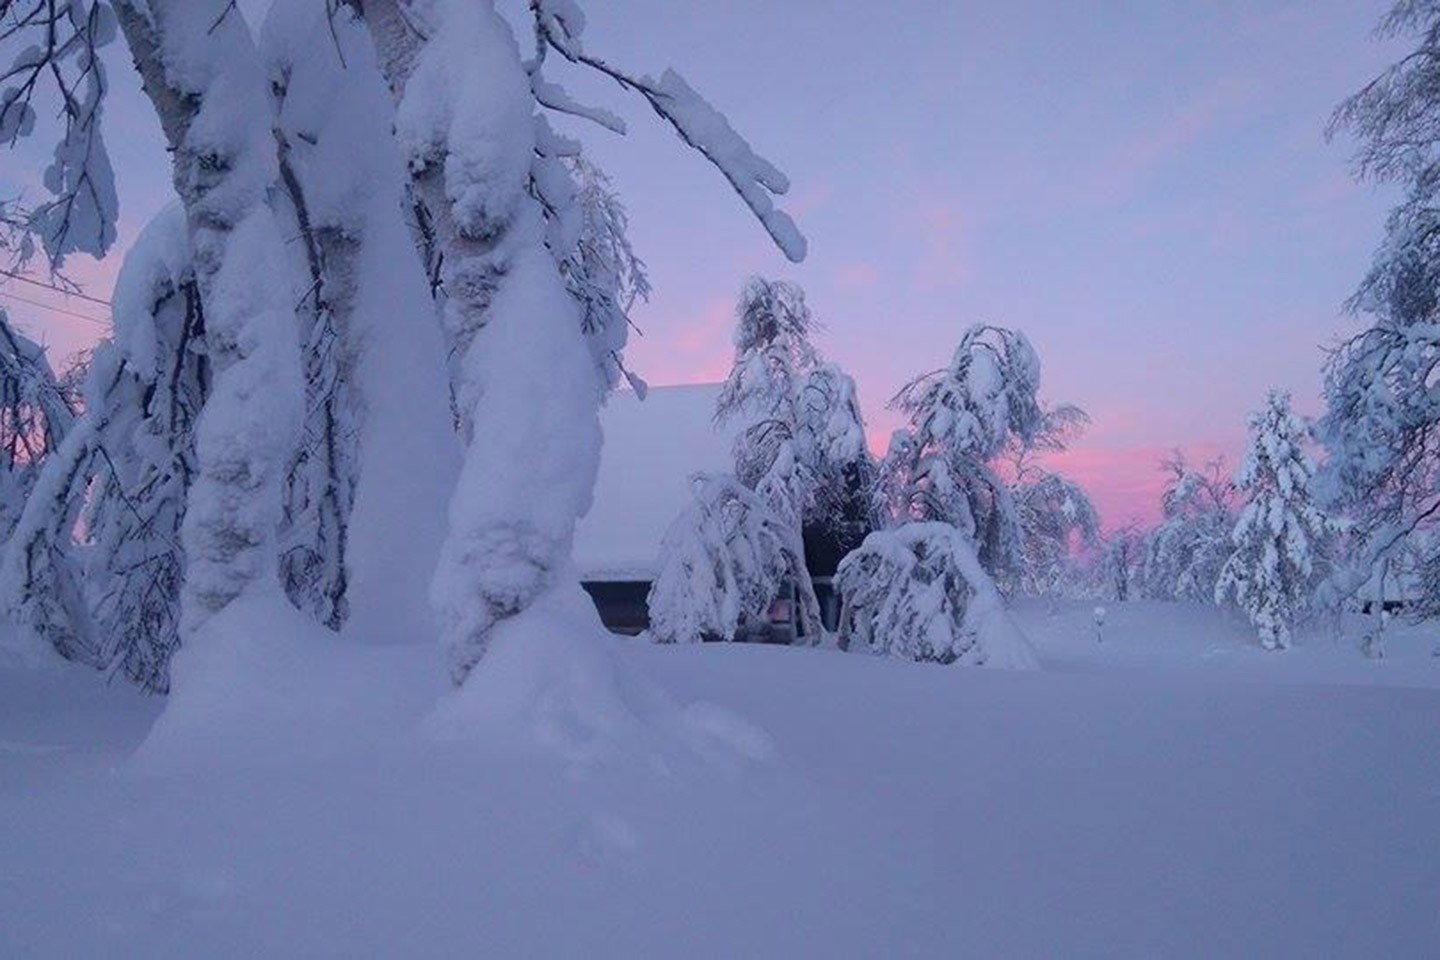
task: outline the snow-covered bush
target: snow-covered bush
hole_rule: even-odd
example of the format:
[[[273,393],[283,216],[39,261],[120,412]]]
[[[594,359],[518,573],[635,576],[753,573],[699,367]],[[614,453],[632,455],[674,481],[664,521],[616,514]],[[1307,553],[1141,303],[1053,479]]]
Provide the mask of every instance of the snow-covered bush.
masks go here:
[[[1290,645],[1290,627],[1305,607],[1319,578],[1323,575],[1323,562],[1332,527],[1312,501],[1310,488],[1315,469],[1301,447],[1307,431],[1291,410],[1289,394],[1272,390],[1265,408],[1251,417],[1252,442],[1236,478],[1236,485],[1247,502],[1232,533],[1234,550],[1221,572],[1216,588],[1216,602],[1232,599],[1249,616],[1265,649],[1284,649]]]
[[[950,523],[918,522],[871,533],[861,546],[842,561],[835,582],[844,599],[839,637],[843,646],[910,660],[1023,668],[1033,667],[1035,661],[1026,641],[1009,622],[993,582],[981,566],[969,539]]]
[[[704,474],[692,478],[692,501],[666,532],[660,548],[661,566],[648,597],[651,634],[657,642],[667,643],[738,639],[746,629],[765,626],[770,607],[787,583],[796,584],[809,578],[804,571],[804,547],[797,532],[757,494],[728,475]],[[813,595],[797,589],[801,622],[815,632],[821,622]]]

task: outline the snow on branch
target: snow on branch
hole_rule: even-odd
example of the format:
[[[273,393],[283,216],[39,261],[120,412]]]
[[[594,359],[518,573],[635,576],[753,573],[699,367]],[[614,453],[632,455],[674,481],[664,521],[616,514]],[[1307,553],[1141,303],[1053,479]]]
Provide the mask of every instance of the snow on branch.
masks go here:
[[[674,128],[681,138],[719,169],[789,260],[799,263],[806,256],[807,242],[790,216],[776,206],[772,198],[789,192],[789,179],[771,163],[758,155],[722,114],[672,69],[667,69],[657,78],[631,74],[585,52],[579,39],[584,27],[584,15],[572,0],[531,0],[538,46],[537,60],[548,46],[572,63],[585,65],[613,79],[618,85],[643,97],[654,111]],[[613,118],[607,113],[580,106],[554,97],[573,108],[553,107],[591,118],[614,130],[615,126],[600,118]],[[535,97],[550,107],[538,88]]]
[[[0,74],[0,141],[12,146],[35,131],[34,96],[49,85],[59,101],[63,130],[54,150],[54,160],[44,173],[44,186],[53,198],[34,210],[25,225],[39,237],[53,265],[58,267],[69,253],[84,252],[101,258],[114,242],[118,205],[113,172],[101,132],[101,118],[108,82],[98,51],[116,37],[116,19],[110,5],[89,0],[8,0],[0,3],[0,42],[34,38]]]

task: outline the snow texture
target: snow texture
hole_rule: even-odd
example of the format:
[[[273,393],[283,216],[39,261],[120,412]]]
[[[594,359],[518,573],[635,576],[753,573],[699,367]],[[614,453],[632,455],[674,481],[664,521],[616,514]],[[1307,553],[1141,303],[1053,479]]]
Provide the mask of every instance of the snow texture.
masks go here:
[[[261,278],[287,275],[281,236],[270,210],[260,205],[233,229],[225,245],[225,258],[209,284],[206,299],[207,339],[220,353],[210,395],[196,425],[196,454],[200,472],[192,487],[181,535],[186,549],[185,616],[190,630],[198,630],[206,618],[249,590],[266,593],[277,588],[276,532],[282,516],[282,490],[289,453],[297,441],[303,407],[298,343],[287,285],[257,282]]]
[[[161,756],[158,739],[132,760],[161,705],[67,664],[0,673],[1,953],[7,956],[209,957],[474,954],[668,956],[1419,956],[1440,938],[1440,922],[1425,892],[1440,883],[1434,836],[1440,682],[1428,631],[1397,623],[1384,661],[1359,656],[1350,622],[1345,644],[1301,631],[1284,658],[1255,647],[1249,625],[1205,604],[1111,603],[1104,645],[1094,643],[1090,603],[1022,606],[1016,613],[1050,671],[956,670],[813,650],[736,644],[665,646],[597,637],[606,659],[649,675],[684,704],[692,728],[726,733],[736,750],[727,763],[563,763],[530,749],[493,749],[483,740],[441,741],[423,732],[440,685],[433,644],[381,649],[251,635],[283,659],[279,677],[246,673],[251,692],[210,690],[222,705],[253,694],[257,710],[212,745],[187,737],[201,757]],[[267,705],[290,712],[298,703],[331,720],[308,735],[296,712],[267,723]],[[272,619],[245,600],[223,618],[254,612],[262,627]],[[745,761],[741,744],[769,759]]]

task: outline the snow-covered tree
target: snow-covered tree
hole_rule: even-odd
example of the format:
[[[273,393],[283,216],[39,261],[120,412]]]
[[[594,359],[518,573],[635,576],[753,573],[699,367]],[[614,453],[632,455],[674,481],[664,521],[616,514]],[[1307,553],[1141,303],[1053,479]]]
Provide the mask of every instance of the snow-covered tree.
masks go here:
[[[721,392],[716,409],[716,422],[738,424],[734,450],[735,474],[742,484],[757,492],[785,521],[798,531],[804,517],[812,511],[819,483],[816,458],[809,446],[810,436],[801,436],[801,393],[809,374],[819,357],[809,338],[816,326],[802,290],[794,284],[755,277],[748,281],[736,308],[735,360]]]
[[[304,418],[305,392],[291,284],[265,280],[291,276],[282,216],[271,204],[281,190],[274,105],[266,72],[252,35],[233,3],[222,0],[113,0],[114,10],[171,152],[173,181],[186,215],[196,283],[204,313],[205,345],[211,380],[204,407],[195,423],[196,474],[190,487],[181,536],[187,562],[182,597],[182,624],[192,635],[239,596],[274,592],[279,588],[279,530],[284,514],[286,481]]]
[[[1226,474],[1223,457],[1211,460],[1202,471],[1193,470],[1178,450],[1160,466],[1169,476],[1162,498],[1162,521],[1146,537],[1142,577],[1145,596],[1155,599],[1213,603],[1220,572],[1232,550],[1230,537],[1236,521],[1234,485]]]
[[[1146,538],[1137,525],[1129,524],[1107,534],[1103,539],[1096,559],[1098,579],[1103,586],[1105,596],[1120,602],[1126,602],[1138,594],[1143,568]]]
[[[841,647],[919,661],[1024,668],[1034,667],[1034,657],[1023,637],[1008,623],[992,579],[981,567],[970,539],[950,523],[916,522],[872,533],[841,564],[835,581],[844,599],[840,629]]]
[[[657,78],[631,75],[592,55],[581,43],[585,20],[574,0],[531,0],[536,56],[524,62],[509,26],[490,3],[448,0],[427,3],[377,0],[364,4],[364,14],[397,105],[396,131],[411,170],[412,192],[440,258],[438,276],[444,322],[451,343],[453,387],[460,428],[469,451],[450,512],[451,530],[432,589],[455,680],[460,683],[483,655],[495,625],[530,608],[568,569],[575,521],[588,507],[598,461],[598,406],[607,387],[575,297],[567,287],[554,251],[548,250],[546,202],[554,196],[554,166],[536,162],[573,149],[535,115],[540,108],[586,117],[614,130],[624,129],[615,115],[579,104],[543,71],[550,54],[600,72],[641,97],[723,173],[789,257],[802,258],[805,244],[789,218],[774,208],[771,196],[789,188],[784,176],[754,153],[725,120],[672,70]]]
[[[748,282],[738,304],[734,362],[718,400],[716,420],[738,425],[734,451],[735,471],[740,480],[766,498],[777,512],[803,525],[846,524],[865,519],[854,503],[857,491],[864,489],[872,469],[854,380],[836,364],[822,359],[809,337],[817,327],[799,286],[756,277]]]
[[[1328,496],[1349,520],[1355,575],[1345,589],[1355,589],[1389,561],[1437,540],[1427,534],[1440,518],[1440,467],[1434,452],[1440,440],[1440,401],[1433,388],[1433,372],[1440,359],[1440,335],[1437,330],[1440,282],[1440,95],[1440,6],[1431,0],[1403,0],[1391,6],[1378,31],[1387,38],[1413,38],[1414,48],[1337,107],[1328,132],[1348,132],[1357,139],[1356,172],[1361,179],[1398,184],[1405,193],[1388,217],[1383,237],[1369,270],[1347,307],[1370,318],[1371,325],[1333,350],[1326,367],[1326,412],[1319,425],[1319,436],[1329,452],[1321,475]],[[1440,613],[1440,552],[1429,549],[1414,567],[1417,601],[1411,612],[1422,617]]]
[[[75,411],[72,399],[52,370],[43,348],[14,328],[6,312],[0,307],[0,536],[9,537],[45,460],[60,444],[73,423]]]
[[[87,530],[86,593],[102,644],[101,661],[150,692],[168,691],[170,660],[179,645],[180,594],[186,568],[181,532],[189,488],[197,469],[193,429],[208,390],[208,365],[203,350],[203,321],[183,210],[173,205],[158,215],[139,237],[124,263],[114,291],[114,339],[97,350],[92,366],[86,420],[104,424],[95,433],[89,490],[75,490],[72,495],[88,497],[84,524]]]
[[[868,497],[873,472],[854,382],[837,364],[823,361],[809,337],[817,327],[801,289],[794,284],[755,277],[748,281],[737,304],[734,362],[717,404],[716,421],[737,425],[733,452],[736,477],[757,493],[798,536],[804,535],[808,557],[837,559],[872,529]],[[793,586],[809,603],[815,594],[807,565]]]
[[[1015,437],[1006,453],[1011,497],[1015,507],[1020,546],[1020,567],[1011,573],[1012,587],[1033,596],[1055,596],[1063,581],[1075,574],[1075,552],[1095,548],[1099,540],[1099,515],[1085,490],[1077,483],[1045,467],[1042,458],[1047,454],[1063,452],[1089,422],[1088,414],[1072,404],[1042,408],[1042,425],[1028,441]]]
[[[661,566],[648,597],[651,635],[660,643],[740,639],[750,630],[766,627],[770,608],[787,583],[799,583],[804,577],[804,548],[798,533],[759,495],[729,475],[713,474],[692,477],[692,499],[666,532],[660,548]],[[819,612],[813,596],[802,591],[797,596],[800,622],[818,630]]]
[[[1076,483],[1058,474],[1038,468],[1033,468],[1013,486],[1011,494],[1015,504],[1020,541],[1021,563],[1019,578],[1020,589],[1033,596],[1052,596],[1069,571],[1075,546],[1093,547],[1099,542],[1099,516],[1085,490]]]
[[[797,402],[797,433],[815,479],[815,490],[810,511],[803,518],[807,527],[828,529],[842,540],[859,539],[872,528],[868,495],[874,483],[874,465],[866,444],[864,423],[854,380],[835,363],[823,361],[807,371],[800,384]]]
[[[1009,488],[992,464],[1011,444],[1030,445],[1049,423],[1036,395],[1040,377],[1039,359],[1023,333],[987,325],[976,325],[966,331],[947,368],[915,379],[892,402],[909,420],[905,431],[891,440],[890,449],[880,467],[878,500],[895,522],[934,521],[952,524],[975,543],[981,565],[993,575],[1009,574],[1020,566],[1020,540],[1015,505]]]
[[[0,525],[4,538],[3,566],[0,570],[0,603],[11,618],[29,627],[39,639],[67,658],[93,664],[100,660],[84,600],[73,538],[79,505],[69,492],[89,459],[83,430],[76,430],[74,402],[56,378],[41,347],[12,328],[6,313],[0,309]]]
[[[1263,409],[1251,417],[1252,442],[1236,478],[1236,486],[1247,502],[1232,533],[1234,551],[1224,565],[1216,587],[1216,603],[1232,599],[1249,616],[1265,649],[1283,649],[1289,646],[1291,625],[1305,607],[1317,580],[1323,575],[1323,560],[1331,529],[1329,521],[1312,502],[1310,486],[1315,469],[1303,449],[1306,428],[1291,411],[1289,394],[1272,390]]]
[[[74,251],[102,255],[114,238],[115,198],[99,122],[108,85],[97,50],[122,35],[171,153],[201,336],[184,348],[203,361],[206,382],[190,435],[164,437],[167,451],[194,445],[180,530],[182,635],[195,636],[236,598],[282,593],[321,622],[338,627],[350,602],[352,509],[380,513],[364,479],[406,431],[396,426],[397,390],[384,381],[385,357],[405,352],[383,327],[438,310],[446,332],[455,423],[471,451],[450,510],[450,537],[431,592],[458,681],[477,662],[496,623],[521,613],[568,572],[569,538],[590,497],[599,442],[596,406],[622,369],[623,307],[647,285],[623,233],[623,212],[570,140],[551,130],[541,110],[579,116],[621,131],[618,117],[577,103],[545,73],[547,57],[597,71],[638,95],[722,173],[790,258],[801,259],[805,241],[772,199],[789,185],[673,70],[656,78],[625,73],[581,47],[584,19],[573,0],[532,0],[523,14],[535,37],[534,56],[524,61],[509,22],[487,0],[372,0],[363,4],[310,0],[275,5],[258,40],[232,0],[5,0],[0,31],[21,50],[0,96],[0,139],[9,142],[36,134],[34,99],[43,88],[60,97],[65,129],[44,183],[52,198],[22,218],[4,209],[6,245],[24,255],[36,236],[54,266]],[[119,544],[121,505],[144,474],[132,462],[104,464],[113,433],[131,433],[151,370],[119,343],[92,378],[91,407],[38,480],[52,498],[19,521],[26,543],[9,554],[33,561],[67,534],[85,489],[102,491],[95,515]],[[413,237],[435,300],[401,297],[393,237],[403,176]],[[32,592],[41,580],[21,575],[18,588],[54,607],[59,599]],[[367,541],[372,587],[378,539],[373,529]],[[397,152],[406,169],[382,169]],[[376,290],[373,275],[398,280]],[[432,564],[405,552],[418,569]]]

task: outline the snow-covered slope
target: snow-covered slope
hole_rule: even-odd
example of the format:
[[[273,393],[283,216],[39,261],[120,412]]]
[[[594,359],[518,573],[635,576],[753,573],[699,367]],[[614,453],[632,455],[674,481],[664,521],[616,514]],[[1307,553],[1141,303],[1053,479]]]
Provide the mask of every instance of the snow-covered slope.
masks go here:
[[[214,957],[525,956],[1424,957],[1440,942],[1440,661],[1425,630],[1395,630],[1387,662],[1366,661],[1353,646],[1303,636],[1289,654],[1260,654],[1244,629],[1203,608],[1112,604],[1104,641],[1096,643],[1088,605],[1028,606],[1020,614],[1047,670],[1017,673],[921,665],[811,649],[732,645],[662,647],[616,638],[609,652],[621,674],[666,688],[713,748],[681,753],[634,749],[597,764],[422,733],[441,675],[434,648],[359,648],[328,658],[318,647],[282,661],[294,678],[284,693],[325,714],[353,710],[356,733],[266,754],[304,714],[270,719],[199,756],[172,752],[169,765],[125,760],[159,707],[69,668],[0,671],[0,956]],[[224,706],[232,715],[259,674],[251,663]],[[388,735],[362,734],[383,717]]]

